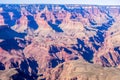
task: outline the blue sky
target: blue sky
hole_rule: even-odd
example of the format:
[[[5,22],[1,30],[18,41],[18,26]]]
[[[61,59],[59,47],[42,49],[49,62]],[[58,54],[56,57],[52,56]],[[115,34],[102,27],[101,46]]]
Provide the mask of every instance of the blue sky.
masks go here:
[[[0,0],[0,4],[4,4],[2,3],[6,4],[5,3],[9,4],[13,3],[11,4],[35,4],[36,3],[41,4],[45,3],[43,4],[89,4],[102,5],[120,5],[120,0]]]

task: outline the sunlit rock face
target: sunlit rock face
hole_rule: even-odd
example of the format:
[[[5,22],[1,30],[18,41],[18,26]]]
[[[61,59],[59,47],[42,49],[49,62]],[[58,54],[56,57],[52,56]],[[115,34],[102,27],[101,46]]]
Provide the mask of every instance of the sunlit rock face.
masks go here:
[[[101,80],[116,80],[120,78],[120,72],[119,74],[120,70],[119,69],[111,68],[104,67],[104,68],[99,65],[91,64],[88,63],[83,61],[77,60],[76,61],[72,60],[74,61],[69,61],[59,65],[55,68],[52,70],[51,71],[48,75],[46,79],[47,80],[57,80],[55,79],[62,80],[88,80],[86,79],[91,80],[98,80],[96,79]]]
[[[105,36],[106,36],[102,47],[98,50],[99,51],[95,53],[96,58],[95,56],[94,59],[95,63],[97,63],[101,64],[105,66],[118,66],[119,65],[119,61],[120,55],[119,56],[120,50],[119,52],[120,38],[119,40],[120,34],[118,30],[119,30],[119,20],[117,21],[115,21],[112,26],[107,30],[109,31],[106,31]]]
[[[72,60],[82,60],[92,64],[98,64],[104,67],[120,67],[120,38],[119,40],[120,34],[120,7],[118,6],[96,6],[88,5],[90,6],[84,5],[48,5],[50,4],[44,5],[35,4],[33,5],[2,5],[1,3],[0,8],[0,69],[3,70],[14,68],[18,69],[18,72],[24,73],[25,75],[23,79],[31,79],[35,80],[40,76],[44,79],[47,72],[51,74],[51,70],[54,70],[58,65],[63,63],[64,62],[68,62]],[[54,75],[57,73],[53,73],[53,77],[51,78],[50,76],[50,79],[56,79]],[[63,77],[59,79],[63,80]],[[90,79],[94,80],[95,79],[90,78]]]
[[[18,74],[17,70],[13,68],[14,69],[4,70],[5,71],[0,70],[0,76],[1,74],[0,79],[3,80],[14,80],[12,77],[17,74]]]
[[[0,15],[0,25],[4,25],[4,19],[2,15]]]

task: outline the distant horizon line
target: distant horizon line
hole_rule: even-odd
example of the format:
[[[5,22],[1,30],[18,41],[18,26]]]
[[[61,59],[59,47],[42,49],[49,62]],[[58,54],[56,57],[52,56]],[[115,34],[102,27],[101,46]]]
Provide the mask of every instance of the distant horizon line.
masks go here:
[[[107,5],[103,4],[105,5],[101,4],[60,4],[56,3],[58,4],[52,3],[53,4],[49,3],[0,3],[0,5],[77,5],[90,6],[120,6],[120,5],[110,5],[112,4],[108,5],[107,3]]]

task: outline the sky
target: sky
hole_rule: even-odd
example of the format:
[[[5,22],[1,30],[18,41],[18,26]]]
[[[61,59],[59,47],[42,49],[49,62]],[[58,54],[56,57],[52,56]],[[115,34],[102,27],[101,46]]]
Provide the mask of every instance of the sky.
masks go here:
[[[0,0],[0,4],[37,4],[35,3],[40,4],[88,4],[101,5],[120,5],[120,0]]]

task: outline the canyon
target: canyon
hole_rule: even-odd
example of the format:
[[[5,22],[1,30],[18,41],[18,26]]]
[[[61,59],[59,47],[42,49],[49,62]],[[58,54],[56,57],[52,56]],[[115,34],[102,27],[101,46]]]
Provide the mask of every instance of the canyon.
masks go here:
[[[120,6],[109,6],[85,5],[66,5],[40,4],[31,4],[27,5],[19,4],[0,4],[0,68],[1,72],[3,72],[10,77],[8,78],[0,77],[0,79],[5,80],[10,78],[14,80],[19,80],[17,79],[24,80],[99,80],[118,80],[120,73],[119,69],[120,67],[120,33]],[[9,75],[9,71],[14,73]],[[91,68],[94,72],[90,71]],[[87,66],[87,69],[83,68]],[[114,73],[108,73],[112,71]],[[116,76],[113,79],[112,76]],[[99,75],[102,73],[104,75]],[[112,74],[115,73],[116,75]]]

